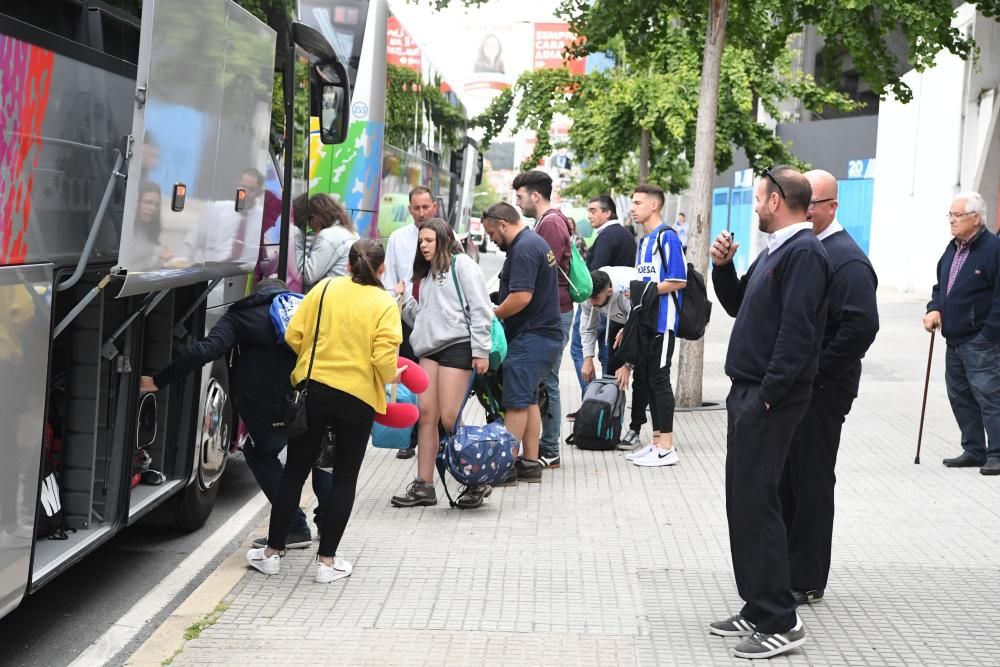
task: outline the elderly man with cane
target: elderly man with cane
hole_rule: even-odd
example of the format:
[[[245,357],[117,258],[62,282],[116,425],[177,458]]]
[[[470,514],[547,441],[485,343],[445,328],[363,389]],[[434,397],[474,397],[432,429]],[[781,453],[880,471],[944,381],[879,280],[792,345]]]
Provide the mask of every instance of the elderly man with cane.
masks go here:
[[[983,475],[1000,475],[1000,239],[987,229],[985,201],[977,192],[957,194],[947,215],[954,240],[949,242],[937,266],[937,281],[923,321],[924,328],[931,333],[939,328],[947,343],[946,362],[946,385],[953,412],[961,432],[962,455],[942,460],[946,467],[978,467]]]
[[[835,467],[842,427],[857,395],[861,376],[861,360],[874,340],[879,327],[876,299],[877,277],[871,264],[860,247],[836,219],[838,187],[836,178],[827,171],[815,170],[804,174],[813,191],[805,217],[813,224],[813,232],[826,250],[833,272],[827,316],[817,374],[812,386],[812,396],[805,416],[795,431],[779,488],[787,534],[791,589],[797,604],[822,601],[830,569],[834,512]]]

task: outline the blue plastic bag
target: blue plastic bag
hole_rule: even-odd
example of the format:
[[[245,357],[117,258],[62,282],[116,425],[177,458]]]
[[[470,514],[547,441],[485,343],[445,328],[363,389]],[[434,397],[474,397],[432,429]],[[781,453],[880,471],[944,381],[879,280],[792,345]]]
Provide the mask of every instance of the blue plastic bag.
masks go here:
[[[275,296],[272,301],[269,311],[270,318],[275,330],[277,337],[277,342],[284,342],[285,338],[285,334],[292,317],[304,298],[304,295],[292,292],[282,292]]]

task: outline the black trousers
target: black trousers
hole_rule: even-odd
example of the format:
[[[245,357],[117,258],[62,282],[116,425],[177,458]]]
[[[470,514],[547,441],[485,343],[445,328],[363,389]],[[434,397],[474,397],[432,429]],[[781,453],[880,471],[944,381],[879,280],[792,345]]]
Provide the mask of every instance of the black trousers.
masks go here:
[[[635,366],[636,380],[634,384],[642,387],[649,406],[653,431],[661,433],[672,433],[675,401],[670,378],[670,367],[675,344],[675,334],[669,333],[662,335],[650,336],[641,362]],[[667,346],[665,365],[661,365],[661,356],[664,346]]]
[[[332,488],[322,512],[322,528],[318,555],[334,557],[345,530],[355,501],[357,481],[374,420],[374,409],[366,403],[349,394],[314,381],[309,386],[306,404],[308,419],[308,431],[300,437],[290,439],[287,448],[287,459],[276,499],[273,503],[269,526],[268,545],[275,549],[284,549],[289,527],[300,500],[304,483],[315,461],[320,442],[328,428],[334,432],[336,441]]]
[[[810,391],[797,388],[790,391],[786,402],[769,411],[764,408],[758,383],[734,382],[727,398],[728,422],[726,470],[726,501],[732,559],[738,591],[745,604],[740,613],[764,633],[788,632],[796,623],[795,601],[791,593],[786,532],[779,495],[779,485],[793,435],[808,407]]]
[[[794,433],[780,484],[780,495],[787,534],[791,589],[804,592],[826,588],[830,568],[834,511],[835,467],[843,424],[855,398],[852,392],[834,385],[815,386],[805,416]]]
[[[630,416],[630,429],[638,434],[646,421],[646,411],[649,403],[645,385],[638,381],[637,375],[633,380],[632,388],[633,392]],[[624,324],[611,321],[608,332],[608,367],[605,375],[613,377],[615,373],[623,364],[616,356],[613,347],[614,341],[619,331],[624,328]]]

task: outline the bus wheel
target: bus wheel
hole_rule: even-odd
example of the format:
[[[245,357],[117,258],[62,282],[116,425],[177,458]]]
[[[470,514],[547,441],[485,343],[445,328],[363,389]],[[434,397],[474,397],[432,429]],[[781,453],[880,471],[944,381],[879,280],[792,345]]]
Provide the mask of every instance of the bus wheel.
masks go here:
[[[221,478],[227,462],[235,422],[229,392],[228,369],[224,363],[217,362],[213,365],[212,374],[203,403],[204,412],[194,478],[183,493],[175,516],[178,528],[185,531],[193,531],[203,526],[212,511],[218,492]]]

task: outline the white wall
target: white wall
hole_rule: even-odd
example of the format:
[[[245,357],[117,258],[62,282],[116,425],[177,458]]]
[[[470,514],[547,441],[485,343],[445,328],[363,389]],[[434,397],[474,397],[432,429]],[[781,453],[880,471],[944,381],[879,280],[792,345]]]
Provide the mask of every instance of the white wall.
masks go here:
[[[979,114],[980,100],[984,90],[995,89],[1000,79],[1000,41],[996,37],[999,27],[995,21],[978,17],[968,4],[959,9],[953,25],[961,30],[975,28],[975,35],[982,50],[979,63],[973,66],[947,54],[940,55],[934,68],[918,73],[912,70],[903,77],[913,90],[913,100],[905,106],[894,100],[883,101],[880,107],[876,154],[878,163],[878,176],[875,183],[870,257],[878,274],[880,285],[928,295],[935,280],[935,266],[951,236],[946,216],[954,194],[965,189],[990,188],[977,180],[977,167],[985,153],[996,144],[982,129]],[[986,204],[992,209],[996,202],[988,199]]]

